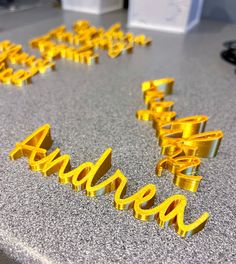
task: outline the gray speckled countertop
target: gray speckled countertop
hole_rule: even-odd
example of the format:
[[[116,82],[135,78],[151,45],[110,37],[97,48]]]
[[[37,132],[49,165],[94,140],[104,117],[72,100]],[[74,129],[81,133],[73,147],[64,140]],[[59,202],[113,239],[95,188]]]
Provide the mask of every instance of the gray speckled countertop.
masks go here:
[[[233,66],[222,61],[219,55],[223,42],[236,38],[236,25],[205,21],[188,35],[180,35],[134,29],[135,33],[142,32],[153,38],[153,45],[146,48],[137,47],[133,54],[111,60],[103,53],[99,65],[90,67],[66,61],[58,61],[56,72],[35,77],[32,85],[19,89],[7,86],[0,85],[0,157],[1,161],[0,194],[0,247],[4,255],[23,263],[236,263],[236,223],[235,219],[236,199],[235,157],[236,153],[236,77]],[[54,146],[60,147],[62,152],[71,154],[73,166],[85,161],[95,161],[107,147],[113,147],[113,166],[109,174],[120,168],[129,180],[128,195],[147,183],[155,183],[158,189],[157,203],[176,193],[187,195],[188,203],[185,219],[189,223],[206,210],[211,216],[204,230],[191,238],[185,239],[178,237],[172,228],[162,229],[154,222],[142,222],[134,218],[131,211],[118,211],[112,206],[113,195],[91,198],[73,191],[69,187],[58,184],[55,176],[44,178],[38,173],[29,171],[26,158],[11,162],[7,157],[16,142],[22,140],[35,129],[45,123],[51,123]],[[175,93],[169,98],[175,101],[175,109],[180,117],[198,114],[205,114],[209,116],[207,130],[221,129],[226,133],[217,158],[202,161],[201,171],[203,178],[198,193],[190,193],[173,186],[170,173],[158,179],[155,174],[155,164],[162,157],[151,124],[136,120],[134,112],[144,106],[140,86],[141,81],[167,76],[176,77]],[[70,26],[74,20],[86,18],[96,25],[108,26],[117,21],[126,22],[126,12],[115,12],[101,16],[95,16],[77,13],[40,8],[0,17],[0,40],[8,38],[27,47],[27,40],[63,23]]]

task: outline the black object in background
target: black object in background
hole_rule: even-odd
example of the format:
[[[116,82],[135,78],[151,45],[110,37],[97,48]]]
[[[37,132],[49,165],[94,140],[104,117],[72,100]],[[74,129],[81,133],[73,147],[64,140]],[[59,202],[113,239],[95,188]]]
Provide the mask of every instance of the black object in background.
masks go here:
[[[234,41],[230,41],[226,42],[223,44],[225,48],[226,48],[228,49],[221,52],[221,57],[226,61],[234,65],[236,65],[236,40]],[[236,73],[236,68],[235,71]]]
[[[126,9],[128,9],[129,5],[129,0],[124,0],[123,8]]]
[[[14,0],[0,0],[0,4],[8,6],[6,5],[10,5],[14,3],[16,1]]]

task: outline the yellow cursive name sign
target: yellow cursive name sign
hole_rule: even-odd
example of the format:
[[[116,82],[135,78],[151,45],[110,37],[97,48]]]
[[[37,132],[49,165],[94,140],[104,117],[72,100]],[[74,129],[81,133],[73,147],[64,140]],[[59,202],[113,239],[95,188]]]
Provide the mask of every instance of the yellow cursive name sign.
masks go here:
[[[140,35],[136,36],[129,32],[126,33],[121,30],[121,23],[114,23],[109,29],[105,30],[104,28],[92,26],[87,20],[78,20],[73,25],[73,32],[67,31],[65,26],[63,25],[53,29],[44,35],[33,39],[29,43],[32,48],[37,48],[41,53],[42,57],[51,60],[61,58],[74,61],[73,62],[91,65],[99,62],[99,54],[94,52],[99,49],[106,50],[109,58],[115,58],[123,54],[128,54],[133,52],[134,45],[146,46],[151,44],[152,40],[144,35]]]
[[[0,83],[20,86],[31,83],[33,76],[39,73],[42,74],[48,71],[55,70],[56,64],[55,60],[62,58],[68,60],[83,64],[91,65],[99,63],[99,54],[96,52],[98,49],[105,50],[110,58],[115,58],[123,54],[129,54],[133,52],[134,46],[146,46],[151,44],[152,40],[144,35],[140,35],[136,36],[130,32],[123,32],[121,29],[121,24],[119,23],[114,24],[106,30],[102,27],[98,28],[94,26],[90,25],[89,21],[85,20],[78,20],[73,25],[73,31],[71,32],[66,30],[66,26],[62,25],[49,31],[45,35],[37,37],[29,41],[30,47],[39,50],[42,57],[38,58],[23,51],[22,45],[16,44],[8,40],[0,41]],[[24,68],[14,71],[13,65],[20,65]]]
[[[204,132],[204,131],[208,117],[204,115],[191,116],[183,118],[176,119],[176,112],[173,111],[174,102],[170,101],[164,101],[164,96],[172,93],[174,82],[174,78],[167,78],[163,79],[147,81],[142,83],[142,90],[145,104],[147,105],[147,109],[140,110],[136,112],[136,117],[140,120],[153,121],[153,127],[156,131],[156,135],[159,140],[159,145],[161,148],[161,153],[167,157],[158,162],[156,169],[157,176],[161,176],[163,169],[166,169],[175,175],[173,181],[176,186],[189,191],[196,192],[203,176],[196,175],[201,162],[200,158],[212,158],[216,156],[223,136],[223,132],[219,130]]]
[[[10,84],[18,86],[22,86],[30,83],[33,76],[39,73],[44,73],[49,70],[55,70],[55,63],[50,61],[46,59],[38,58],[23,51],[21,45],[13,43],[8,40],[3,40],[5,41],[0,42],[0,82],[4,84]],[[24,68],[14,71],[13,65],[19,65]]]
[[[117,210],[133,210],[134,217],[140,220],[148,221],[155,220],[163,228],[171,225],[175,225],[175,229],[178,234],[183,237],[188,237],[203,229],[209,216],[207,212],[203,213],[197,220],[190,224],[184,224],[184,218],[185,208],[187,204],[187,198],[183,195],[173,195],[160,204],[154,207],[154,200],[156,193],[156,187],[152,184],[148,184],[129,197],[125,198],[128,180],[119,169],[112,175],[104,181],[99,181],[109,170],[112,165],[112,149],[108,148],[95,163],[90,162],[86,162],[80,165],[76,168],[72,169],[70,163],[70,155],[67,154],[61,155],[59,147],[50,153],[47,153],[52,144],[52,140],[50,130],[50,125],[46,124],[36,130],[21,142],[17,143],[15,147],[9,155],[12,160],[27,156],[30,169],[34,171],[40,171],[44,176],[48,176],[54,173],[58,173],[58,179],[61,184],[71,184],[74,191],[85,190],[87,195],[91,197],[107,194],[114,191],[114,205]]]

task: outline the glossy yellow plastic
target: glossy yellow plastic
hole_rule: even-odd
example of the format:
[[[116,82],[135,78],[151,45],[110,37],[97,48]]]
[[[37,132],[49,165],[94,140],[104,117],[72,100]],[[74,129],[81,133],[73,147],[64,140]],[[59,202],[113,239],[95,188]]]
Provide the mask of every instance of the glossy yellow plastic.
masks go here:
[[[17,71],[12,75],[11,80],[11,82],[12,84],[20,87],[24,85],[24,84],[28,84],[31,83],[31,77],[32,75],[28,72],[24,70],[23,71],[22,69]]]
[[[92,56],[93,56],[94,52],[93,54],[93,51],[89,50],[91,51],[86,51],[81,53],[80,60],[81,63],[84,64],[88,64],[88,58]]]
[[[6,64],[7,57],[7,53],[5,52],[1,53],[0,54],[0,65],[2,63]]]
[[[100,63],[99,62],[99,55],[98,54],[94,54],[90,56],[87,56],[85,61],[87,65],[92,65]]]
[[[66,31],[66,29],[65,25],[60,25],[62,26],[59,26],[55,28],[48,32],[47,36],[50,38],[54,38],[59,34],[57,33],[62,33]]]
[[[218,151],[221,140],[223,136],[222,131],[215,131],[203,132],[208,118],[205,116],[193,116],[191,117],[182,118],[171,122],[161,122],[159,126],[156,126],[157,130],[157,134],[159,138],[159,144],[161,147],[161,153],[167,156],[168,164],[176,164],[176,161],[172,159],[177,156],[177,164],[180,160],[182,163],[182,167],[184,168],[189,166],[189,160],[186,160],[186,156],[192,155],[198,160],[200,165],[200,159],[197,157],[204,158],[208,158],[215,157]],[[171,170],[170,165],[165,168],[168,169],[175,175],[174,179],[174,183],[181,188],[194,192],[196,192],[202,177],[198,176],[191,176],[185,175],[179,170],[175,171]],[[160,161],[156,167],[160,168],[160,164],[164,164]],[[157,170],[158,176],[162,175]]]
[[[103,195],[114,191],[114,205],[117,210],[127,210],[132,209],[134,217],[140,220],[147,221],[156,221],[160,227],[164,228],[174,224],[176,232],[183,237],[188,237],[202,230],[207,222],[209,215],[206,211],[199,218],[192,223],[188,224],[184,224],[184,214],[187,201],[185,195],[173,195],[158,205],[153,207],[156,193],[156,189],[155,185],[151,184],[146,185],[130,196],[126,197],[127,179],[119,169],[112,175],[103,181],[99,180],[108,172],[112,165],[112,149],[108,148],[95,163],[90,162],[86,162],[80,165],[76,169],[71,169],[70,160],[70,154],[60,155],[60,149],[56,149],[47,156],[47,150],[52,146],[52,140],[50,130],[50,125],[46,124],[35,131],[24,140],[16,144],[15,148],[10,152],[9,157],[13,160],[23,157],[27,157],[30,169],[37,171],[41,171],[42,175],[48,176],[54,173],[58,173],[58,181],[62,184],[71,184],[75,191],[85,190],[87,195],[91,197]],[[181,169],[180,166],[176,169]]]
[[[152,42],[153,41],[149,38],[148,38],[144,35],[138,35],[140,36],[136,36],[134,39],[135,44],[136,44],[144,46],[150,45]]]
[[[147,104],[147,109],[143,109],[136,112],[137,120],[153,121],[153,127],[156,131],[156,135],[158,139],[162,155],[167,156],[157,163],[156,172],[158,176],[162,176],[162,170],[165,169],[169,170],[174,176],[173,183],[183,189],[196,192],[199,186],[202,176],[195,175],[199,166],[201,161],[199,158],[211,158],[216,156],[223,136],[223,131],[214,131],[204,132],[208,117],[204,115],[191,116],[182,118],[175,119],[177,113],[173,111],[174,102],[170,101],[164,101],[165,96],[173,93],[174,78],[165,78],[163,79],[146,81],[142,83],[142,90],[144,98],[144,103]]]
[[[2,52],[6,50],[11,44],[11,41],[9,40],[4,40],[0,42],[0,51]]]
[[[125,35],[124,33],[123,41],[126,42],[133,44],[134,40],[134,36],[135,37],[133,33],[129,32],[128,31]]]
[[[41,53],[42,54],[42,58],[44,58],[51,61],[53,60],[60,59],[61,57],[61,49],[60,49],[56,46],[54,46],[52,47],[46,51]]]
[[[71,44],[75,43],[74,42],[74,34],[71,32],[64,32],[60,34],[60,38],[57,40],[61,41]]]
[[[152,111],[156,113],[171,112],[173,108],[174,104],[174,102],[172,101],[167,101],[155,102],[155,101],[148,104],[148,108]]]
[[[48,35],[43,35],[45,36],[41,36],[33,39],[29,41],[29,43],[30,47],[35,48],[40,48],[38,47],[42,44],[40,43],[46,42],[50,40],[50,36]]]
[[[110,35],[111,38],[116,41],[123,41],[125,35],[123,31],[115,31],[117,32],[112,32]]]
[[[158,101],[162,101],[164,98],[164,93],[156,90],[148,90],[144,92],[144,103],[148,105],[150,105],[154,102]]]
[[[197,157],[206,158],[212,158],[216,156],[218,152],[221,141],[224,135],[222,131],[218,130],[216,131],[209,131],[192,135],[188,139],[183,141],[183,144],[190,147],[194,147],[197,149],[195,154]]]
[[[131,44],[127,43],[129,44],[125,44],[122,51],[122,54],[129,54],[133,53],[133,47],[134,49],[133,44]]]
[[[56,65],[55,63],[50,61],[46,59],[38,59],[36,62],[35,60],[34,67],[38,69],[39,72],[43,74],[49,71],[52,71],[56,69]]]
[[[114,45],[110,48],[109,48],[108,52],[108,56],[112,58],[115,58],[119,56],[119,54],[120,56],[124,47],[124,44],[120,43],[117,43]]]
[[[197,176],[196,174],[201,162],[202,161],[198,158],[194,156],[182,156],[178,157],[173,157],[175,158],[169,157],[163,159],[163,160],[159,161],[156,168],[156,172],[158,176],[161,176],[163,169],[169,170],[173,175],[174,173],[173,183],[177,186],[181,188],[189,191],[196,192],[198,188],[199,184],[202,179],[202,176]]]
[[[9,45],[5,51],[7,54],[8,61],[9,60],[11,61],[14,56],[17,55],[17,54],[22,52],[22,45],[19,45],[12,43],[10,46]]]
[[[25,61],[31,56],[27,53],[24,52],[16,54],[13,58],[12,56],[11,64],[25,64]]]
[[[175,80],[176,79],[168,77],[166,78],[156,80],[152,80],[146,81],[142,83],[141,88],[143,93],[147,91],[148,90],[156,90],[162,92],[166,95],[168,95],[172,94],[173,90],[173,88]]]
[[[147,121],[152,121],[154,118],[154,111],[146,109],[144,109],[136,111],[136,118],[140,120]]]
[[[22,50],[22,46],[12,43],[8,40],[0,42],[0,46],[3,51],[0,55],[0,81],[5,84],[11,84],[22,87],[25,84],[31,83],[31,78],[39,72],[42,73],[55,68],[55,63],[48,60],[56,57],[55,51],[51,48],[45,48],[48,46],[44,43],[50,43],[45,36],[39,38],[32,41],[32,46],[40,46],[44,47],[45,51],[47,50],[47,59],[38,59],[33,55],[28,54]],[[23,65],[25,69],[19,69],[13,73],[13,69],[7,66],[7,64],[13,64]]]
[[[125,33],[121,30],[121,23],[114,23],[107,31],[103,28],[98,28],[90,25],[89,21],[85,20],[77,20],[73,26],[73,32],[66,31],[65,25],[63,25],[48,32],[45,36],[41,36],[30,41],[29,43],[31,47],[39,49],[43,58],[50,60],[61,58],[65,58],[69,60],[74,60],[75,62],[84,63],[90,65],[98,63],[99,59],[99,54],[92,54],[84,56],[84,51],[92,51],[99,48],[108,51],[108,56],[111,58],[115,58],[123,54],[129,54],[133,52],[133,43],[145,46],[151,43],[151,40],[143,35],[137,36],[135,37],[131,32]],[[69,46],[64,46],[65,42],[71,45]]]
[[[1,72],[6,69],[6,63],[4,62],[0,62],[0,72]]]
[[[173,142],[173,139],[176,143],[174,136],[177,133],[181,133],[181,138],[186,139],[195,134],[203,132],[205,128],[206,123],[208,119],[208,117],[203,115],[198,115],[196,116],[191,116],[183,118],[180,118],[168,123],[163,123],[158,127],[156,129],[156,133],[158,137],[159,135],[159,144],[160,146],[165,145],[169,145],[169,142]]]
[[[118,23],[113,24],[108,30],[108,32],[115,32],[120,31],[121,27],[121,24],[117,22]]]
[[[13,69],[11,68],[7,68],[3,70],[0,72],[0,82],[2,82],[4,84],[11,84],[11,80],[13,72]]]
[[[24,60],[21,60],[20,63],[28,67],[30,67],[34,64],[37,59],[34,55],[30,55],[29,57]]]
[[[49,41],[43,41],[39,42],[38,47],[39,50],[42,54],[42,52],[46,52],[52,49],[53,48],[57,47],[56,46],[52,41],[48,40]]]
[[[152,110],[147,109],[144,109],[136,111],[136,118],[140,120],[147,121],[153,121],[153,124],[154,128],[158,127],[160,123],[161,124],[164,123],[169,122],[175,119],[176,115],[176,112],[172,111],[168,112],[156,112]]]
[[[89,21],[85,20],[79,20],[75,22],[73,26],[74,31],[79,31],[77,32],[82,31],[90,27],[90,25]]]

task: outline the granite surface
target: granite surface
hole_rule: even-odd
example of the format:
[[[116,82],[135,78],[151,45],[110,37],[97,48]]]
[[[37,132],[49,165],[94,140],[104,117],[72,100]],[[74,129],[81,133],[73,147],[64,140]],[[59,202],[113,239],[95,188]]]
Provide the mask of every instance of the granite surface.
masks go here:
[[[0,263],[5,263],[6,256],[20,263],[192,263],[236,263],[236,223],[235,219],[236,201],[235,157],[236,153],[236,77],[233,66],[222,61],[219,55],[223,42],[235,38],[236,26],[221,23],[204,21],[188,35],[178,35],[144,30],[132,29],[134,33],[144,33],[153,39],[153,45],[147,48],[137,47],[132,55],[125,55],[113,60],[103,53],[99,64],[91,67],[66,61],[58,61],[56,72],[35,76],[33,84],[21,89],[11,86],[0,86],[0,157],[1,161],[0,194],[0,247],[3,254]],[[189,200],[185,216],[186,222],[190,222],[207,210],[210,214],[210,218],[204,230],[188,239],[180,238],[172,228],[162,229],[154,222],[143,222],[135,219],[130,211],[118,211],[112,206],[113,194],[96,198],[87,197],[83,192],[73,192],[70,187],[58,184],[56,176],[45,178],[38,173],[29,171],[26,158],[11,162],[7,156],[17,141],[22,140],[34,130],[45,123],[52,124],[53,147],[60,147],[62,152],[71,154],[73,167],[85,161],[96,161],[102,152],[109,147],[113,147],[113,166],[109,174],[120,168],[129,180],[128,194],[132,193],[145,184],[152,183],[158,187],[157,203],[174,194],[185,194]],[[168,98],[175,101],[175,109],[180,117],[199,114],[209,115],[207,130],[223,130],[225,134],[218,156],[214,159],[204,160],[201,166],[202,181],[198,193],[191,193],[180,189],[173,185],[171,175],[167,173],[159,179],[155,174],[155,164],[161,157],[154,131],[149,123],[136,120],[135,111],[144,107],[140,87],[141,81],[173,75],[176,79],[174,94]],[[0,17],[0,39],[8,39],[25,45],[27,51],[27,40],[63,23],[70,26],[75,19],[89,19],[93,24],[107,27],[114,22],[121,21],[125,26],[126,20],[126,13],[120,11],[101,16],[95,16],[71,12],[63,12],[57,9],[52,10],[41,8]]]

